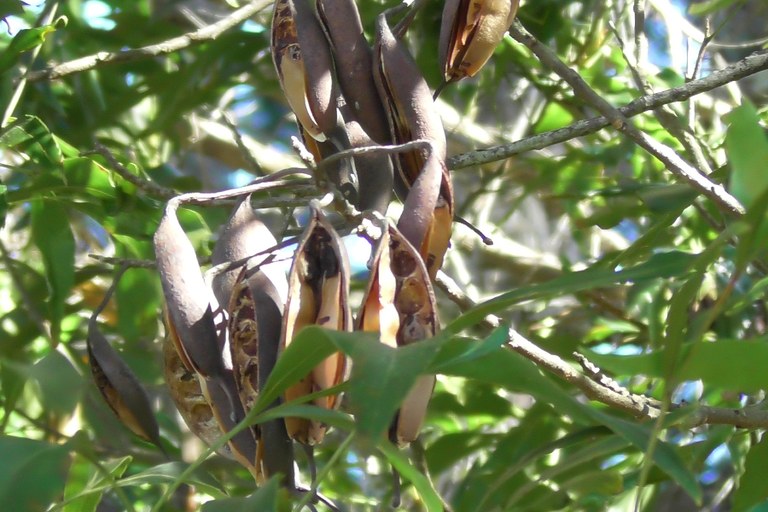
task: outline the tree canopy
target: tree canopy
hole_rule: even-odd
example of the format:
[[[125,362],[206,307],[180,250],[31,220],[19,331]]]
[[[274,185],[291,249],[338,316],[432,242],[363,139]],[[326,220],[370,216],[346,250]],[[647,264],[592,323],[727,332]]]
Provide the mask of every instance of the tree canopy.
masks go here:
[[[473,511],[542,510],[765,510],[768,505],[765,391],[768,387],[768,252],[768,41],[765,26],[768,4],[758,0],[528,0],[510,1],[392,3],[358,0],[361,34],[336,1],[314,2],[279,0],[317,22],[317,45],[289,30],[275,38],[272,0],[10,0],[0,3],[0,107],[0,503],[9,510],[383,510]],[[345,67],[359,45],[337,36],[361,36],[373,75],[344,82]],[[498,13],[498,35],[452,29],[444,18],[491,20]],[[233,208],[259,223],[242,235],[232,234]],[[198,399],[181,412],[175,400],[192,385]],[[483,37],[490,60],[465,47]],[[248,335],[261,336],[259,350],[237,344]],[[315,78],[329,81],[326,111]],[[327,44],[332,58],[313,75]],[[307,75],[296,81],[296,61]]]

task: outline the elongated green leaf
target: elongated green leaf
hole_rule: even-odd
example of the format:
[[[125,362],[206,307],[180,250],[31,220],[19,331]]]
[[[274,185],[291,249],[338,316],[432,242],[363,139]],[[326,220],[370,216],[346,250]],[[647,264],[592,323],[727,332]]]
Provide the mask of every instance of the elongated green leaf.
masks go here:
[[[242,512],[265,511],[278,511],[278,493],[280,486],[280,482],[279,478],[275,477],[269,480],[250,496],[242,498],[228,498],[211,501],[204,504],[201,510],[203,512]]]
[[[449,324],[443,331],[448,334],[454,334],[481,321],[486,315],[500,312],[519,302],[569,294],[622,283],[679,276],[685,273],[696,255],[677,251],[654,254],[648,261],[625,269],[617,270],[595,266],[585,270],[566,274],[547,282],[518,288],[477,305]]]
[[[675,449],[667,442],[658,440],[652,455],[654,463],[668,475],[675,482],[682,487],[697,504],[701,504],[702,492],[695,475],[686,465]],[[641,425],[623,420],[594,409],[589,409],[596,419],[644,452],[647,450],[650,439],[651,425]]]
[[[189,465],[183,462],[170,462],[159,465],[118,481],[119,486],[136,486],[146,484],[158,485],[158,484],[171,482],[178,478]],[[195,471],[185,479],[185,482],[197,486],[203,491],[216,497],[220,497],[224,495],[218,482],[206,472],[202,471]]]
[[[69,360],[57,351],[52,351],[30,368],[29,377],[38,383],[38,396],[42,406],[48,413],[60,416],[67,416],[73,413],[79,401],[84,384],[84,380],[73,367]]]
[[[508,326],[500,326],[493,331],[490,335],[483,340],[478,341],[456,337],[442,342],[439,352],[430,366],[430,372],[437,373],[442,373],[441,367],[465,363],[475,360],[500,350],[500,346],[506,342],[508,337]]]
[[[591,423],[591,417],[586,406],[580,403],[552,379],[542,374],[538,368],[529,360],[510,350],[500,348],[492,353],[472,361],[458,362],[454,364],[446,364],[441,367],[441,374],[459,376],[499,385],[509,390],[528,393],[544,403],[550,404],[561,414],[571,416],[574,420]]]
[[[57,340],[60,329],[60,323],[64,315],[65,302],[74,283],[75,269],[75,242],[70,226],[66,208],[61,203],[40,200],[32,202],[32,238],[41,253],[46,273],[46,277],[50,292],[48,303],[48,313],[51,323],[52,336]]]
[[[732,194],[748,208],[754,203],[755,199],[768,189],[768,173],[766,169],[768,158],[768,141],[760,124],[758,116],[754,106],[746,102],[727,115],[727,119],[730,123],[726,135],[726,151],[731,168],[730,185]]]
[[[40,164],[59,164],[63,157],[61,147],[46,125],[38,117],[27,115],[16,120],[0,131],[0,145],[25,153],[36,162]]]
[[[768,437],[764,433],[761,441],[757,444],[752,446],[746,458],[744,472],[739,480],[739,485],[734,494],[733,499],[733,512],[741,512],[751,510],[755,506],[768,500],[768,487],[766,484],[765,475],[766,461],[768,461]]]
[[[679,380],[694,380],[701,379],[706,385],[731,390],[753,392],[768,388],[768,375],[765,371],[765,361],[768,361],[768,338],[758,338],[753,340],[722,340],[715,342],[704,342],[688,344],[682,347],[679,363],[676,369],[676,375]],[[602,368],[616,375],[643,375],[662,378],[666,353],[664,349],[650,353],[626,356],[590,353],[589,359]]]
[[[3,462],[0,466],[0,501],[4,510],[13,511],[45,511],[52,501],[63,492],[70,459],[67,447],[60,445],[53,445],[45,442],[9,436],[0,436],[0,450]]]
[[[315,326],[311,326],[301,330],[279,357],[265,385],[264,389],[252,409],[253,413],[261,411],[274,401],[292,384],[305,377],[318,363],[339,349],[334,345],[334,339],[329,335],[330,331]]]
[[[101,492],[84,495],[81,494],[86,490],[105,484],[106,476],[94,468],[90,462],[76,459],[72,466],[65,490],[64,496],[66,500],[78,495],[81,497],[71,500],[62,508],[62,512],[95,512],[102,498]],[[133,459],[130,455],[117,460],[106,462],[103,467],[114,479],[121,478]],[[76,474],[75,469],[86,469],[85,474]]]
[[[54,25],[45,25],[45,26],[19,30],[3,53],[0,54],[0,74],[12,68],[16,63],[21,53],[28,51],[44,42],[47,35],[55,30]]]
[[[383,435],[388,429],[397,410],[416,381],[417,377],[424,372],[440,349],[443,340],[436,338],[394,348],[381,343],[375,338],[345,335],[333,339],[345,353],[349,354],[353,361],[350,382],[349,396],[350,408],[356,417],[358,432],[369,439],[375,439]]]
[[[442,512],[444,509],[441,499],[431,484],[428,478],[412,465],[404,455],[398,451],[396,447],[387,441],[381,441],[378,446],[379,451],[386,456],[388,460],[401,476],[413,484],[420,497],[423,501],[428,512]]]

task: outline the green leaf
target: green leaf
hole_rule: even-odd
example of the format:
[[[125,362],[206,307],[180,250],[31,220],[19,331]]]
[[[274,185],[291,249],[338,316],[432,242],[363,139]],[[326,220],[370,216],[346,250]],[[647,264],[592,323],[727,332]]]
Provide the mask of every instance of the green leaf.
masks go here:
[[[11,123],[0,131],[0,146],[4,146],[26,154],[34,161],[39,164],[49,164],[58,165],[63,159],[61,147],[46,125],[37,116],[26,115]]]
[[[768,389],[768,374],[764,371],[765,363],[768,359],[768,338],[763,337],[750,340],[721,340],[714,342],[702,342],[686,344],[682,347],[676,369],[676,377],[680,381],[701,379],[706,386],[745,392],[756,392],[763,389]],[[616,375],[645,375],[651,377],[663,377],[664,363],[667,351],[663,349],[645,354],[623,356],[617,355],[590,353],[588,358],[604,370]]]
[[[242,512],[265,511],[278,511],[278,494],[280,482],[278,477],[273,477],[264,484],[254,493],[248,497],[242,498],[230,498],[220,499],[208,502],[203,505],[201,511],[204,512]]]
[[[762,438],[758,444],[752,446],[746,458],[744,472],[740,477],[738,486],[733,496],[733,512],[739,512],[751,510],[755,506],[768,500],[768,486],[766,486],[765,473],[766,461],[768,461],[768,437],[764,432]]]
[[[151,468],[126,478],[119,480],[118,483],[121,487],[128,486],[137,486],[146,484],[157,485],[172,482],[178,478],[189,465],[183,462],[169,462]],[[193,471],[184,481],[189,484],[197,486],[202,491],[215,497],[219,497],[223,496],[220,484],[207,473],[203,471]]]
[[[689,14],[696,16],[702,16],[713,13],[713,12],[724,9],[740,0],[704,0],[703,2],[691,4],[688,9]]]
[[[443,341],[438,338],[416,342],[406,346],[394,348],[381,343],[376,337],[354,334],[325,331],[343,351],[349,355],[353,361],[348,393],[350,409],[356,417],[358,433],[369,439],[377,439],[387,431],[399,407],[415,383],[418,376],[425,372],[439,350]]]
[[[19,30],[3,53],[0,54],[0,74],[1,74],[12,68],[18,61],[19,56],[23,53],[43,44],[48,34],[55,31],[55,25],[47,25],[43,26]]]
[[[538,368],[529,360],[510,350],[501,348],[492,353],[472,361],[460,361],[454,364],[441,366],[441,374],[457,376],[497,384],[511,391],[528,393],[544,403],[549,404],[556,409],[558,413],[570,416],[575,420],[583,422],[591,422],[591,416],[588,411],[589,408],[579,402],[549,377],[542,374]]]
[[[441,512],[444,510],[441,499],[431,484],[428,478],[412,465],[404,455],[393,445],[386,441],[382,441],[377,447],[403,478],[411,482],[422,500],[428,512]]]
[[[488,337],[481,341],[457,337],[452,338],[442,343],[439,352],[430,366],[429,373],[441,373],[444,366],[450,367],[452,365],[467,363],[496,352],[507,341],[508,335],[508,326],[498,326]]]
[[[45,442],[9,436],[0,436],[0,451],[3,461],[0,465],[0,501],[4,510],[30,512],[47,510],[52,502],[63,492],[70,459],[67,447],[62,445],[53,445]]]
[[[64,494],[65,500],[73,499],[62,508],[62,512],[95,512],[102,498],[102,492],[82,495],[83,492],[106,483],[106,475],[94,468],[91,463],[78,457],[72,465]],[[115,479],[120,478],[133,460],[133,456],[127,456],[120,459],[105,462],[102,467]]]
[[[686,491],[697,504],[701,504],[702,498],[702,492],[695,475],[686,465],[673,446],[663,440],[657,440],[655,447],[652,454],[653,462],[669,476],[675,482]],[[589,409],[595,418],[645,453],[649,445],[651,432],[650,425],[640,425],[611,416],[595,409]]]
[[[41,253],[46,273],[46,278],[49,288],[48,313],[51,323],[52,337],[57,341],[60,328],[60,323],[64,315],[65,302],[74,284],[75,268],[75,241],[69,224],[69,220],[66,208],[61,204],[57,202],[39,200],[32,203],[32,238]]]
[[[38,397],[46,412],[60,416],[67,416],[73,413],[80,399],[80,395],[83,389],[84,382],[82,377],[73,367],[69,360],[57,351],[52,351],[30,368],[29,377],[37,382],[39,389]]]
[[[745,206],[749,208],[759,196],[768,190],[768,141],[760,124],[757,112],[752,104],[746,102],[732,111],[725,117],[730,124],[727,130],[725,144],[726,152],[731,167],[730,184],[731,193]]]
[[[262,411],[276,399],[290,386],[303,378],[321,361],[338,350],[331,337],[325,333],[331,332],[313,325],[300,331],[279,357],[266,383],[263,391],[254,405],[248,416],[255,416],[258,412]]]
[[[648,261],[635,266],[620,270],[607,269],[597,266],[581,271],[568,273],[544,283],[520,287],[477,305],[446,326],[444,330],[445,334],[454,334],[479,322],[487,315],[501,312],[513,305],[528,300],[539,300],[553,296],[559,296],[632,281],[639,281],[660,278],[677,277],[686,272],[695,255],[678,251],[653,254]]]

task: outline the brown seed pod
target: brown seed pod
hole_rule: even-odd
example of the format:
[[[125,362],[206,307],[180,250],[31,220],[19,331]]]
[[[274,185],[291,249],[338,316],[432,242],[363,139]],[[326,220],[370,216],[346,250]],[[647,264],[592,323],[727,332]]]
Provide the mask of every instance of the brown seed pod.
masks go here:
[[[299,122],[312,137],[323,142],[337,126],[336,93],[333,77],[333,63],[329,46],[313,8],[306,0],[276,0],[273,14],[271,44],[273,59],[279,80],[287,99]]]
[[[178,222],[175,213],[177,204],[169,202],[154,237],[156,262],[166,302],[169,333],[181,357],[197,375],[202,392],[209,404],[222,432],[227,433],[246,416],[239,400],[231,372],[225,369],[214,323],[210,301],[212,293],[205,283],[192,245]],[[233,437],[228,444],[235,458],[252,473],[258,481],[262,478],[255,465],[256,457],[256,440],[252,429],[246,429]]]
[[[99,329],[95,319],[91,319],[88,326],[87,345],[91,372],[95,382],[104,399],[121,422],[136,435],[154,444],[163,450],[159,435],[159,428],[151,408],[149,400],[145,390],[131,370],[106,339]]]
[[[373,76],[373,64],[371,47],[366,40],[357,6],[354,0],[316,0],[317,12],[330,43],[334,61],[337,79],[346,104],[351,114],[343,116],[348,124],[350,120],[356,120],[370,139],[380,144],[387,144],[391,140],[383,107],[379,98]]]
[[[343,245],[338,235],[319,209],[312,207],[311,218],[296,252],[289,276],[289,289],[285,312],[281,342],[281,350],[288,346],[299,331],[307,325],[317,325],[336,330],[350,331],[352,327],[351,314],[348,301],[349,279],[348,259]],[[285,392],[286,402],[313,392],[327,389],[340,383],[346,376],[346,357],[340,352],[328,357],[303,379]],[[325,434],[326,426],[315,421],[299,418],[286,418],[286,426],[290,437],[308,445],[312,445],[321,442]],[[317,399],[313,402],[320,407],[331,409],[339,405],[339,395],[333,395]]]
[[[491,56],[514,20],[519,4],[519,0],[446,0],[443,13],[439,43],[439,55],[446,83],[454,82],[468,76],[471,77],[478,73]]]
[[[176,348],[177,343],[172,338],[176,335],[168,328],[168,333],[163,342],[163,372],[165,381],[171,397],[182,418],[192,433],[209,445],[213,444],[222,434],[211,407],[203,394],[198,378],[191,367],[186,365]],[[228,444],[217,450],[219,454],[230,458],[234,458]]]
[[[380,16],[377,21],[377,40],[374,50],[374,72],[380,95],[387,111],[392,136],[397,144],[419,139],[431,141],[432,147],[403,153],[396,161],[395,187],[399,195],[406,198],[405,217],[401,222],[401,227],[416,219],[421,221],[406,230],[406,238],[419,249],[427,264],[430,277],[434,278],[441,265],[449,243],[453,218],[454,201],[450,176],[443,162],[446,154],[446,142],[442,124],[434,106],[428,87],[415,63],[402,44],[393,37],[384,17]],[[440,179],[437,198],[432,199],[433,191],[424,196],[425,190],[415,190],[418,179],[425,173],[429,174],[430,191],[434,190],[434,172]],[[429,204],[433,205],[431,210],[427,209]],[[415,234],[416,229],[420,230],[419,235]],[[429,218],[429,222],[421,222]]]
[[[443,126],[439,115],[435,109],[429,89],[419,69],[402,42],[396,40],[387,24],[385,16],[381,14],[377,20],[377,30],[374,48],[374,76],[381,101],[387,114],[391,138],[395,143],[400,144],[419,139],[425,139],[431,142],[438,157],[443,161],[446,156],[446,141]],[[429,153],[427,148],[401,153],[396,162],[398,192],[402,197],[419,174]]]
[[[219,231],[219,237],[214,247],[211,257],[211,261],[214,266],[238,261],[274,247],[277,243],[271,232],[258,217],[251,206],[250,195],[237,202],[228,220]],[[233,286],[242,269],[238,268],[214,275],[211,282],[214,294],[220,306],[225,307],[229,304]]]
[[[250,410],[258,398],[276,362],[282,328],[283,300],[272,280],[256,265],[248,265],[238,276],[228,308],[230,315],[228,327],[234,378],[240,398],[246,411]],[[259,441],[256,465],[267,478],[279,473],[283,475],[283,483],[291,488],[294,484],[293,467],[293,447],[283,420],[273,420],[259,425],[256,430]],[[269,407],[278,404],[278,400]]]
[[[206,378],[224,375],[224,367],[221,357],[210,301],[211,293],[203,278],[194,248],[176,218],[176,204],[169,203],[154,236],[154,244],[157,266],[168,310],[168,316],[180,339],[180,350],[197,373]]]
[[[378,332],[383,343],[393,347],[402,346],[435,336],[438,328],[436,304],[434,294],[426,268],[418,252],[394,226],[389,225],[384,231],[374,254],[370,277],[367,289],[357,321],[357,329]],[[418,436],[435,383],[435,376],[420,376],[406,397],[390,428],[390,439],[401,445],[412,441]]]

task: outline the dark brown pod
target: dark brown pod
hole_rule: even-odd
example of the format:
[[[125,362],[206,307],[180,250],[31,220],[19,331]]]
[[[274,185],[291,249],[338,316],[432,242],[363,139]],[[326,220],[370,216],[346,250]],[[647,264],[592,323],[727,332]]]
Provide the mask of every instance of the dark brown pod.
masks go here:
[[[235,381],[241,401],[246,411],[250,410],[261,393],[276,362],[280,342],[284,301],[273,282],[257,265],[248,265],[238,276],[228,309],[230,313],[229,325],[230,347]],[[289,487],[294,486],[293,463],[293,447],[283,420],[273,420],[260,424],[257,428],[259,443],[256,465],[267,478],[279,473],[283,475],[283,484]],[[279,400],[269,406],[278,406]]]
[[[350,331],[352,327],[351,313],[348,300],[350,274],[346,252],[338,235],[319,209],[312,207],[311,218],[296,252],[289,276],[288,300],[286,304],[280,348],[284,350],[302,328],[308,325],[318,325],[329,329]],[[347,374],[346,357],[340,352],[328,357],[303,379],[288,389],[284,395],[287,402],[316,391],[327,389],[342,382]],[[321,442],[326,430],[326,426],[313,420],[298,418],[285,418],[289,437],[305,444],[312,445]],[[314,400],[317,406],[329,409],[337,408],[340,402],[338,394]]]
[[[87,345],[91,372],[95,382],[104,399],[121,422],[136,435],[156,445],[162,450],[158,426],[145,390],[131,370],[106,339],[99,329],[94,318],[89,323],[88,328]]]
[[[206,378],[224,375],[224,369],[210,302],[211,293],[205,282],[193,247],[177,220],[175,205],[168,204],[154,237],[156,261],[167,306],[169,318],[180,340],[180,345],[185,357],[197,373]]]
[[[373,62],[371,48],[365,37],[359,13],[354,0],[317,0],[316,4],[319,17],[329,39],[334,59],[336,74],[346,105],[350,109],[351,116],[344,115],[346,121],[356,120],[370,139],[380,144],[389,144],[390,138],[384,110],[378,95],[373,77]]]
[[[377,31],[374,49],[374,76],[380,98],[386,112],[392,139],[395,143],[400,144],[420,139],[430,140],[438,157],[443,161],[446,156],[446,141],[443,126],[439,115],[435,109],[429,89],[419,69],[402,42],[396,40],[387,24],[385,16],[381,14],[377,20]],[[396,164],[398,192],[406,191],[418,176],[429,153],[427,148],[401,153],[398,158]]]
[[[271,232],[258,217],[251,206],[250,195],[237,202],[228,220],[219,231],[219,236],[211,256],[211,261],[214,266],[238,261],[274,247],[277,243]],[[235,282],[241,272],[242,268],[236,268],[231,270],[214,275],[211,282],[214,294],[220,306],[225,307],[229,304],[232,290]]]
[[[166,209],[154,237],[156,261],[166,301],[169,336],[171,336],[181,357],[196,373],[202,391],[222,432],[227,433],[246,415],[239,400],[231,372],[225,369],[214,323],[210,301],[212,293],[205,283],[192,245],[176,219],[176,203],[170,202]],[[255,436],[251,429],[246,429],[233,437],[229,443],[233,456],[252,473],[258,481],[261,477],[255,466],[256,456],[256,443]]]
[[[307,0],[276,0],[274,10],[272,25],[272,55],[280,82],[287,99],[299,122],[313,138],[323,142],[337,126],[336,99],[337,95],[333,75],[333,63],[329,46],[313,8]]]
[[[454,82],[468,76],[475,76],[491,56],[514,20],[520,0],[446,0],[443,13],[439,43],[439,56],[446,83]]]
[[[389,225],[384,231],[374,254],[370,278],[357,321],[357,328],[364,331],[377,332],[382,342],[393,347],[398,347],[436,336],[438,328],[436,301],[427,270],[419,253],[395,227]],[[401,445],[411,442],[418,436],[434,386],[435,376],[428,375],[419,377],[405,399],[392,423],[390,430],[390,439]]]

